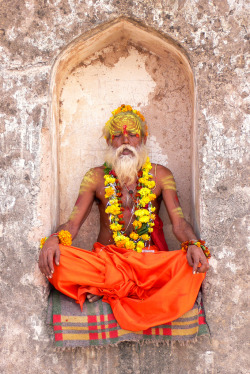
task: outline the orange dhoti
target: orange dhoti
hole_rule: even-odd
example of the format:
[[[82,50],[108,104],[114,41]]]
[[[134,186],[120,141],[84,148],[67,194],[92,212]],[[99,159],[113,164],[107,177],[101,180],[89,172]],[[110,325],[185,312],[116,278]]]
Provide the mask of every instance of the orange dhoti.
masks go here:
[[[205,274],[193,274],[192,269],[187,262],[186,254],[182,251],[159,252],[155,246],[151,246],[150,250],[156,251],[140,253],[111,245],[105,246],[99,243],[95,243],[93,252],[78,248],[60,245],[61,254],[59,266],[54,266],[55,271],[50,281],[57,290],[74,299],[82,306],[86,298],[86,294],[103,295],[103,300],[111,305],[114,315],[120,326],[124,329],[132,331],[139,331],[175,320],[192,308],[196,299]]]

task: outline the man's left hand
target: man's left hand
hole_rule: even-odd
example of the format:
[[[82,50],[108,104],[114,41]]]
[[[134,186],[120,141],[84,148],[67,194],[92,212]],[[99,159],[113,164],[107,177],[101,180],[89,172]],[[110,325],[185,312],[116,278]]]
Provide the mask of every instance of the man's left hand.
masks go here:
[[[204,273],[208,271],[209,267],[209,265],[206,257],[202,249],[201,248],[194,245],[190,245],[187,252],[187,258],[189,265],[193,267],[193,274],[200,273]],[[200,263],[200,267],[199,265]]]

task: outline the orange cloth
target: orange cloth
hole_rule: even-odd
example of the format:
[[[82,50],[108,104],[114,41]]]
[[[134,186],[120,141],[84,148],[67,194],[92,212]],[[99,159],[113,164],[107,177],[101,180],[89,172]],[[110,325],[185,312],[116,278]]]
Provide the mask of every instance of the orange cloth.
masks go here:
[[[49,279],[55,288],[83,305],[87,293],[98,295],[104,295],[102,300],[109,303],[120,326],[124,329],[132,331],[139,331],[175,320],[192,308],[197,296],[205,274],[193,274],[192,269],[187,262],[185,253],[181,251],[159,252],[155,246],[151,246],[150,250],[155,249],[156,252],[139,253],[112,245],[105,246],[99,243],[95,243],[93,252],[78,248],[60,245],[61,254],[59,266],[54,266],[55,270],[52,279]]]

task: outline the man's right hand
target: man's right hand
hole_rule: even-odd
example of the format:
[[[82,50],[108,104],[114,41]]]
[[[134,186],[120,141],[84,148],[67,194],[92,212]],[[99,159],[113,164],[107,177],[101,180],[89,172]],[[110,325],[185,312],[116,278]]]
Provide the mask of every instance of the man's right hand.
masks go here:
[[[58,237],[54,236],[52,236],[47,239],[43,247],[40,252],[38,266],[39,264],[39,268],[43,275],[44,275],[48,278],[52,278],[54,271],[54,267],[53,260],[55,260],[55,263],[58,267],[60,259],[60,255],[59,242]]]

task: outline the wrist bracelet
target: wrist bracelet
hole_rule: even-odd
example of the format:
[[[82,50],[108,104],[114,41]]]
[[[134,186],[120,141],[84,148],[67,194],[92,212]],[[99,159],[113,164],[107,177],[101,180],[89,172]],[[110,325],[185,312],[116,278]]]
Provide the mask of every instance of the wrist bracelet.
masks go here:
[[[72,242],[72,237],[69,231],[65,230],[62,230],[57,233],[54,233],[49,236],[49,237],[45,237],[41,239],[40,244],[40,248],[42,249],[46,240],[50,237],[57,236],[59,240],[59,243],[67,246],[71,246]]]
[[[182,251],[187,252],[188,248],[190,245],[194,245],[202,249],[205,255],[208,259],[211,258],[211,254],[208,248],[208,247],[205,246],[205,241],[203,240],[190,240],[181,243],[181,247]]]

